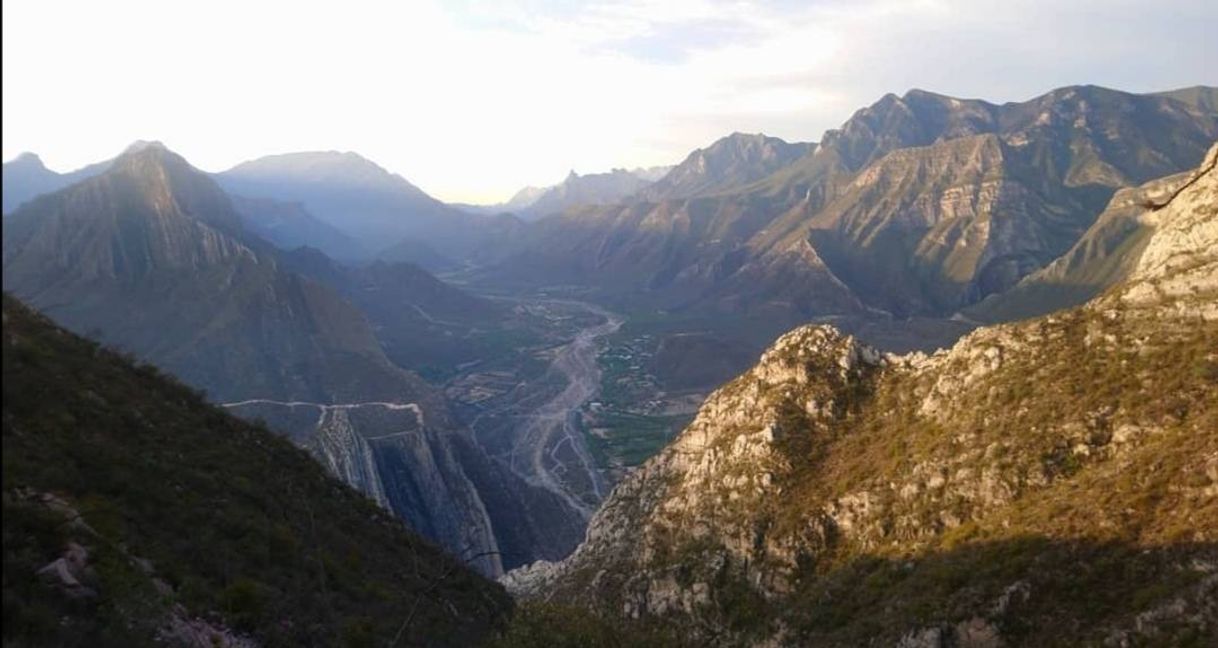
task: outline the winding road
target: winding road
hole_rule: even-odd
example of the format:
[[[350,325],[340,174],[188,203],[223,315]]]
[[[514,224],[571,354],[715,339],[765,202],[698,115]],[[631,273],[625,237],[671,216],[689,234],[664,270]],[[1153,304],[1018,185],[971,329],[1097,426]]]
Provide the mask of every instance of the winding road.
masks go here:
[[[624,320],[619,316],[589,303],[563,300],[544,300],[544,303],[574,306],[604,318],[603,322],[580,330],[573,339],[557,349],[547,375],[560,375],[566,383],[562,391],[521,414],[514,430],[509,462],[511,469],[530,483],[554,493],[586,521],[594,514],[595,507],[605,496],[606,485],[588,450],[578,424],[579,409],[597,394],[600,388],[601,373],[597,361],[599,339],[618,331]],[[424,423],[423,411],[415,404],[382,402],[328,403],[250,399],[222,404],[229,409],[262,404],[296,407],[317,408],[319,415],[317,425],[321,427],[330,411],[377,407],[395,410],[409,409],[413,411],[421,428]],[[524,401],[517,401],[514,406],[519,407]]]
[[[281,401],[266,399],[249,399],[236,402],[222,403],[221,406],[227,408],[237,408],[250,405],[266,404],[290,407],[305,407],[318,408],[320,415],[317,423],[318,427],[323,423],[327,413],[336,410],[349,410],[367,407],[379,407],[391,410],[411,410],[415,415],[417,423],[421,429],[424,425],[424,416],[420,407],[414,403],[399,403],[375,401],[352,403],[329,404],[299,401]]]

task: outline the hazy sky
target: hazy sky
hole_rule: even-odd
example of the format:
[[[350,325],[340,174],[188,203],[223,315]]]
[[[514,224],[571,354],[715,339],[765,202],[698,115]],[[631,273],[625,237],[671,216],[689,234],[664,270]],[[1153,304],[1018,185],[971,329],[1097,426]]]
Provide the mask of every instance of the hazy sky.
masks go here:
[[[51,168],[63,171],[112,156],[135,139],[159,139],[204,170],[218,170],[263,154],[325,149],[358,151],[445,201],[491,202],[505,199],[523,185],[558,183],[570,168],[582,173],[679,162],[688,152],[732,131],[761,132],[791,140],[813,140],[883,94],[916,88],[995,101],[1023,100],[1059,86],[1084,82],[1143,92],[1218,81],[1218,1],[1133,1],[1113,0],[842,0],[730,2],[707,0],[610,0],[580,4],[555,0],[343,2],[3,0],[3,154],[5,161],[26,150],[36,151]]]

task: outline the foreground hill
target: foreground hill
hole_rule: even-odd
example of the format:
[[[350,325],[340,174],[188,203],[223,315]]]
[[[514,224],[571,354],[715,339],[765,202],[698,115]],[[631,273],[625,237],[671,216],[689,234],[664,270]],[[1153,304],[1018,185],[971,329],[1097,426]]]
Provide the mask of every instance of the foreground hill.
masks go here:
[[[206,403],[198,394],[147,365],[139,365],[55,326],[6,295],[3,306],[4,645],[20,646],[282,646],[399,645],[465,646],[486,636],[505,618],[511,604],[501,589],[411,532],[360,494],[328,476],[310,456],[263,428],[241,421]]]
[[[605,615],[678,624],[695,644],[970,646],[1029,645],[1212,645],[1218,636],[1218,278],[1218,151],[1216,145],[1198,169],[1146,221],[1153,229],[1125,280],[1085,306],[1024,322],[980,329],[936,355],[886,356],[827,326],[801,327],[777,340],[756,366],[709,397],[692,424],[668,447],[621,483],[593,518],[584,544],[562,564],[539,563],[504,579],[515,593],[548,601],[580,601]]]

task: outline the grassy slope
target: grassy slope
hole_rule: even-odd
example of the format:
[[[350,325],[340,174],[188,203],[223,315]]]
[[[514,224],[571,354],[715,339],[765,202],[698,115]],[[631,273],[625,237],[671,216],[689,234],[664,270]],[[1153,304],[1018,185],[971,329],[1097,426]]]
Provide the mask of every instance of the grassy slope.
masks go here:
[[[882,481],[911,482],[920,465],[962,465],[978,475],[993,471],[1008,481],[1044,474],[1051,483],[989,507],[953,492],[886,501],[895,532],[872,546],[845,541],[807,567],[796,590],[791,624],[805,640],[847,645],[898,627],[968,619],[1014,583],[1025,581],[1034,593],[1001,626],[1005,637],[1036,645],[1070,645],[1103,641],[1096,628],[1120,626],[1134,615],[1161,605],[1200,583],[1207,573],[1189,567],[1193,561],[1218,559],[1218,513],[1207,490],[1206,461],[1218,452],[1218,411],[1212,406],[1218,390],[1218,333],[1212,326],[1166,327],[1152,333],[1139,324],[1107,322],[1093,311],[1075,310],[1023,334],[1042,334],[1036,354],[1012,355],[1012,361],[960,399],[969,405],[939,424],[916,415],[920,386],[890,377],[858,404],[860,417],[849,422],[811,457],[798,458],[781,524],[797,526],[821,503],[845,492],[883,491]],[[1121,452],[1112,446],[1117,421],[1133,420],[1155,431],[1133,449]],[[1214,638],[1190,628],[1164,641],[1199,646]],[[964,520],[959,526],[941,527],[945,510]],[[920,521],[927,533],[911,534],[910,520]],[[1115,337],[1116,342],[1096,343],[1097,332]]]
[[[315,461],[288,441],[228,415],[148,365],[140,366],[56,327],[6,295],[3,314],[4,646],[146,646],[180,603],[186,616],[213,619],[271,646],[386,645],[407,618],[411,618],[399,645],[469,645],[497,626],[511,605],[504,593],[402,527],[398,521],[349,488],[329,478]],[[62,554],[69,540],[85,545],[90,554],[86,583],[100,594],[95,598],[72,601],[38,580],[33,572]],[[31,493],[52,493],[66,501],[93,531],[64,523],[63,517],[30,497]],[[173,591],[157,592],[153,576],[168,584]],[[153,573],[138,568],[135,558],[151,561]]]

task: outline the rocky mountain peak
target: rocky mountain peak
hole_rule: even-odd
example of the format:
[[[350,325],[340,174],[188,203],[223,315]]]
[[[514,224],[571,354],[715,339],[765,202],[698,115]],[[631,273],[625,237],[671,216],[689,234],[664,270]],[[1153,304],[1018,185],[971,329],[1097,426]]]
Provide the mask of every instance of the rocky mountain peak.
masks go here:
[[[571,557],[558,564],[543,561],[510,574],[503,580],[508,589],[527,596],[552,590],[584,570],[618,560],[647,565],[671,555],[673,536],[691,529],[696,537],[723,539],[725,552],[702,566],[712,571],[739,565],[768,587],[786,588],[789,569],[771,570],[776,558],[773,547],[759,546],[757,519],[779,502],[792,467],[804,460],[802,453],[821,442],[853,407],[852,401],[888,362],[880,353],[829,325],[805,325],[782,336],[767,350],[753,369],[709,395],[694,421],[663,451],[621,482],[590,523],[586,541]],[[633,616],[688,610],[707,602],[710,592],[704,585],[688,591],[668,581],[674,576],[662,569],[658,573],[637,572],[614,584],[622,589],[624,611]],[[696,567],[694,579],[713,577]],[[593,587],[610,587],[610,582],[593,583]]]
[[[182,157],[158,142],[141,142],[130,147],[113,161],[109,169],[85,183],[99,183],[130,188],[134,193],[132,197],[159,214],[166,215],[173,214],[199,220],[233,233],[242,230],[241,221],[229,198],[210,176],[194,167]]]
[[[912,89],[900,97],[890,93],[875,103],[857,112],[837,130],[828,131],[822,140],[822,148],[835,151],[849,168],[857,170],[895,149],[929,145],[938,141],[992,132],[997,129],[997,108],[991,104],[978,100],[956,98],[919,89]]]
[[[166,146],[159,140],[136,140],[129,145],[124,149],[123,153],[133,153],[148,149],[153,149],[168,150]]]
[[[159,142],[150,142],[138,141],[125,149],[119,156],[115,158],[111,168],[116,168],[126,165],[153,165],[178,169],[197,171],[181,156],[172,151]]]
[[[44,290],[68,290],[73,282],[142,280],[161,272],[191,271],[223,266],[237,259],[253,259],[256,255],[236,237],[242,230],[240,219],[228,197],[212,179],[163,146],[148,146],[121,154],[105,171],[25,204],[6,219],[5,244],[5,286],[19,287],[21,295],[31,299]]]
[[[371,251],[406,238],[411,227],[430,227],[433,219],[449,212],[444,205],[399,175],[391,172],[358,153],[331,150],[299,152],[267,156],[242,163],[214,177],[230,193],[255,198],[267,198],[304,204],[312,215],[342,231]]]
[[[505,205],[505,208],[510,209],[514,208],[518,209],[530,206],[532,204],[550,188],[548,187],[526,186],[515,193]]]
[[[330,183],[337,186],[371,188],[398,188],[407,187],[419,191],[401,177],[390,172],[371,160],[355,152],[329,150],[291,153],[267,156],[240,164],[222,174],[222,176],[239,180],[265,179],[270,180],[290,179],[297,182],[320,183]]]
[[[40,157],[35,153],[26,151],[21,153],[11,161],[5,164],[7,166],[11,165],[14,167],[22,167],[38,169],[46,169],[46,168]]]
[[[883,362],[883,357],[878,351],[828,325],[805,325],[781,336],[765,351],[752,373],[763,383],[770,386],[781,385],[803,386],[826,378],[826,373],[835,374],[838,380],[848,380],[851,374],[863,366],[877,366]]]
[[[707,157],[713,158],[723,155],[763,156],[773,154],[774,150],[787,143],[782,140],[767,136],[761,133],[750,133],[734,132],[729,135],[718,140],[709,147],[699,150]]]
[[[765,177],[811,151],[815,145],[807,143],[791,143],[759,133],[751,134],[735,132],[714,142],[710,146],[693,151],[679,164],[639,195],[647,200],[683,199],[699,195],[711,195],[737,189]]]

